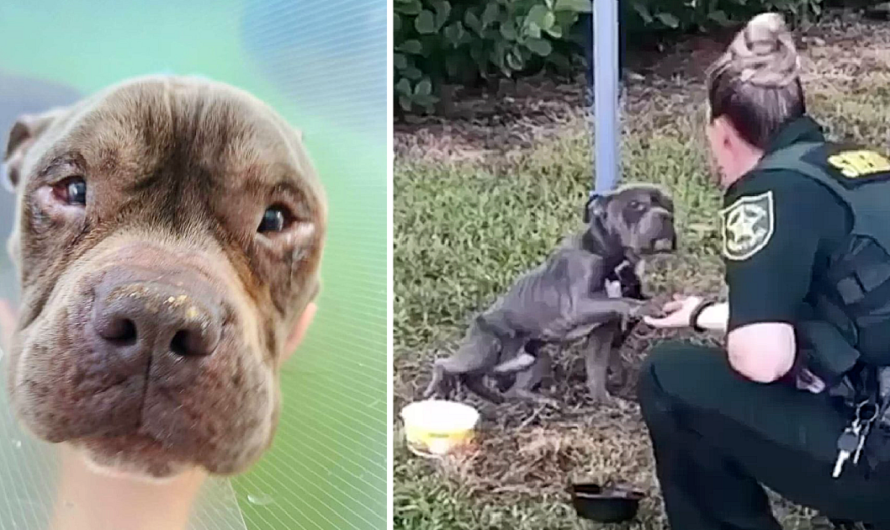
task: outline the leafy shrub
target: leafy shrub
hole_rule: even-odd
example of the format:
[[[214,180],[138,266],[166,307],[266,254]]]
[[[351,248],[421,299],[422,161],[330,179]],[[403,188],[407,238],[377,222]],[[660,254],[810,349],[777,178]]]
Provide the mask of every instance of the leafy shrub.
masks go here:
[[[726,26],[742,23],[760,12],[769,11],[782,12],[791,23],[796,23],[814,20],[821,15],[824,0],[705,0],[701,1],[679,0],[631,0],[623,3],[629,13],[627,30],[633,32],[663,30],[687,32],[693,30],[706,30],[715,26]]]
[[[438,88],[443,84],[477,85],[481,82],[511,77],[549,66],[569,72],[573,67],[571,55],[554,51],[554,42],[564,40],[577,18],[577,12],[558,0],[495,0],[483,1],[461,0],[394,0],[395,48],[394,52],[395,88],[398,105],[405,111],[418,107],[429,111],[439,100]]]
[[[547,70],[571,75],[585,62],[576,24],[580,14],[591,12],[591,0],[394,0],[394,85],[397,111],[432,111],[443,97],[444,87],[449,85],[476,86]],[[792,24],[819,18],[826,0],[620,0],[621,30],[638,42],[645,36],[694,31],[742,23],[757,13],[769,10],[784,12]]]

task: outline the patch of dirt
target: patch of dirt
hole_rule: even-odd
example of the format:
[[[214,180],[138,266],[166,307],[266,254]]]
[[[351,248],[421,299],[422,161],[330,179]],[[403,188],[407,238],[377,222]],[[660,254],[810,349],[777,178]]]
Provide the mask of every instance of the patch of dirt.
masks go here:
[[[717,336],[689,331],[661,330],[638,325],[618,351],[628,374],[625,382],[618,381],[610,374],[608,385],[612,396],[606,404],[594,404],[589,400],[580,342],[559,350],[553,346],[546,347],[554,366],[553,378],[546,383],[544,393],[557,399],[559,407],[524,403],[492,404],[461,388],[449,398],[473,405],[481,414],[481,429],[475,447],[460,456],[442,460],[436,472],[492,502],[507,506],[524,498],[570,500],[566,487],[571,481],[616,482],[629,484],[648,493],[641,510],[649,517],[661,518],[660,497],[654,476],[650,442],[636,403],[635,384],[643,356],[655,343],[668,338],[714,345],[720,345]],[[394,385],[394,411],[420,398],[430,376],[430,356],[405,356],[397,361]],[[695,277],[693,264],[680,264],[681,272],[667,285],[646,285],[646,293],[683,292],[688,289],[698,292],[721,292],[720,276],[716,274]],[[668,301],[669,294],[655,294],[650,301],[659,307]],[[685,278],[686,284],[682,289],[672,284]],[[662,267],[677,267],[677,263],[658,263]],[[431,344],[430,351],[438,349]]]

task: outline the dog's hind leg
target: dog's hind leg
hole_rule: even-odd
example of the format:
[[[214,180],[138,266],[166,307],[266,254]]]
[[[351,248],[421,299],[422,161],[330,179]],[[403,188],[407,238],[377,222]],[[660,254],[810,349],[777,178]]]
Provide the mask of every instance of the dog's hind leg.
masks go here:
[[[492,373],[497,375],[504,374],[509,374],[526,370],[535,363],[536,359],[534,355],[525,352],[521,352],[517,356],[494,367]]]
[[[535,363],[528,369],[517,374],[515,384],[506,392],[506,396],[512,400],[520,400],[529,401],[554,406],[559,406],[559,401],[544,395],[539,391],[535,391],[541,384],[545,377],[549,375],[552,368],[550,356],[545,352],[538,352]]]
[[[451,390],[447,384],[451,376],[477,370],[483,366],[486,360],[485,356],[480,355],[475,357],[463,356],[455,356],[444,358],[436,359],[433,363],[431,380],[423,394],[424,398],[427,399],[437,393],[446,394]]]
[[[504,397],[498,393],[493,391],[486,386],[484,380],[484,376],[477,374],[462,374],[460,377],[464,385],[471,391],[484,399],[496,404],[500,404],[505,401]]]
[[[483,349],[461,350],[451,357],[436,359],[433,363],[433,373],[431,381],[423,395],[428,398],[438,391],[444,390],[443,385],[449,376],[463,374],[482,373],[493,368],[498,359],[502,355],[500,350],[502,346],[499,342],[491,342]],[[505,344],[503,348],[510,348],[514,351],[518,350],[522,343],[516,339],[512,339]]]
[[[496,386],[499,392],[505,393],[518,384],[529,377],[528,374],[536,370],[535,365],[538,361],[536,357],[528,353],[523,352],[516,356],[515,358],[500,364],[493,369],[490,375],[496,382]]]
[[[532,339],[525,342],[520,353],[513,358],[499,365],[493,370],[491,375],[496,379],[498,390],[503,393],[507,392],[510,388],[514,386],[518,377],[517,372],[522,372],[534,369],[533,365],[536,361],[544,342],[538,339]]]
[[[433,365],[432,373],[433,372],[430,382],[422,394],[424,399],[428,399],[438,392],[446,390],[445,379],[449,374],[445,368],[440,362],[440,360],[436,360]]]

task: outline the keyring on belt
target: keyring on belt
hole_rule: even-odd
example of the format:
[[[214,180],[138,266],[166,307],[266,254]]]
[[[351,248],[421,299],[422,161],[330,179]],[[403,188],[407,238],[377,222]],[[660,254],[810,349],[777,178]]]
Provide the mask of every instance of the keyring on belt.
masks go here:
[[[864,401],[860,402],[856,409],[856,418],[857,422],[869,424],[873,422],[877,417],[879,410],[878,404],[872,403],[869,399]],[[871,405],[872,409],[872,413],[870,417],[866,419],[862,414],[862,410],[865,405]]]

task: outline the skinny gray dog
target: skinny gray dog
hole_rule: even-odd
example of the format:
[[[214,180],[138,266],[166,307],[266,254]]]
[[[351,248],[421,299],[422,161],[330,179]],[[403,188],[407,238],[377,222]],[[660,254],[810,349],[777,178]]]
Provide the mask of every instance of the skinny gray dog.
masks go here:
[[[585,349],[589,353],[588,358],[596,364],[595,380],[591,390],[594,402],[601,403],[608,399],[605,389],[605,379],[607,371],[611,370],[621,382],[622,385],[626,383],[626,371],[618,354],[608,355],[608,353],[621,347],[640,320],[639,318],[631,318],[618,322],[608,322],[594,328],[588,337]],[[555,401],[539,396],[531,392],[543,384],[545,378],[553,375],[550,356],[543,348],[546,343],[537,339],[527,342],[523,351],[535,357],[534,364],[517,372],[506,372],[503,368],[511,366],[505,362],[498,372],[491,374],[497,381],[498,390],[514,397],[523,397],[556,405]],[[643,300],[647,299],[642,291],[642,260],[635,268],[625,261],[614,270],[606,279],[605,288],[610,297],[622,297]],[[605,355],[596,356],[597,352]],[[610,343],[611,349],[605,346]]]
[[[549,358],[540,351],[545,343],[562,344],[587,337],[586,368],[588,385],[593,401],[607,400],[605,380],[610,361],[613,341],[621,329],[622,322],[640,317],[648,308],[647,301],[607,292],[606,283],[628,265],[640,269],[645,256],[676,250],[672,200],[666,192],[655,186],[634,183],[611,193],[592,197],[586,208],[587,229],[570,237],[542,264],[518,278],[511,288],[488,309],[474,318],[458,350],[453,356],[435,361],[432,378],[424,393],[425,398],[445,390],[454,375],[475,394],[495,403],[502,403],[505,396],[488,389],[484,377],[491,376],[503,381],[515,374],[517,380],[506,393],[507,398],[551,401],[531,390],[549,368]]]

